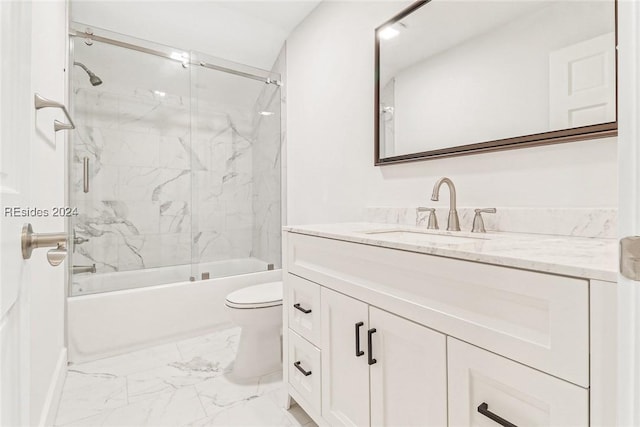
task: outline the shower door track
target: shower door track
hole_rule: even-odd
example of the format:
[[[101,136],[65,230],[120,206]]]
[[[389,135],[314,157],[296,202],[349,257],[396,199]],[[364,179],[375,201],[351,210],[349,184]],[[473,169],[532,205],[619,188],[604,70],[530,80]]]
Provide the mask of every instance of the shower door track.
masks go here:
[[[202,61],[192,61],[177,57],[176,55],[149,48],[97,35],[87,32],[76,30],[70,30],[69,35],[72,37],[79,37],[113,45],[172,60],[184,64],[195,65],[214,70],[232,74],[263,82],[267,84],[273,84],[277,86],[282,86],[279,80],[244,72],[230,68],[217,65]]]

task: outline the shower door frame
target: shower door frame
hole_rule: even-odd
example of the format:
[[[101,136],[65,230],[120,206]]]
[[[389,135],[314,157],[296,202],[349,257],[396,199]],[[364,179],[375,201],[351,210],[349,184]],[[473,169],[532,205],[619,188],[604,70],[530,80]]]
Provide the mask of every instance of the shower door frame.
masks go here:
[[[169,46],[100,28],[76,21],[70,21],[68,34],[69,40],[68,70],[72,69],[75,57],[74,44],[73,39],[93,41],[136,51],[181,63],[185,68],[191,66],[227,73],[276,86],[280,88],[282,84],[280,73],[265,70],[215,57],[192,50],[186,50]],[[69,254],[67,292],[70,297],[77,296],[72,294],[73,270],[73,254]],[[67,226],[72,252],[75,248],[74,236],[75,224],[75,217],[67,217]],[[73,163],[74,145],[71,139],[67,145],[67,161],[70,169]],[[71,78],[71,73],[69,73],[68,92],[68,98],[71,108],[74,108]],[[67,179],[66,199],[71,202],[73,186],[72,179]],[[282,165],[280,171],[280,193],[282,198],[283,188]],[[205,56],[208,60],[191,60],[194,56],[198,57]],[[192,253],[190,264],[193,273],[194,262]],[[281,134],[282,132],[282,109],[281,111]],[[192,275],[191,280],[196,280]],[[281,220],[285,216],[281,214]]]

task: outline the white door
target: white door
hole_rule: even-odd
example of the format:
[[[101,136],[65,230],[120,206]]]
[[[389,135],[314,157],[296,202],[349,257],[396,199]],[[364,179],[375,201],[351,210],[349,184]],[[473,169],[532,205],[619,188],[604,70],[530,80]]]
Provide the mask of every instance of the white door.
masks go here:
[[[52,425],[66,370],[66,352],[64,342],[64,312],[65,308],[64,263],[55,269],[46,260],[46,249],[36,249],[29,260],[22,260],[20,236],[23,223],[31,223],[35,232],[64,232],[65,218],[55,215],[52,208],[64,206],[65,166],[65,132],[54,132],[54,119],[65,120],[61,110],[56,108],[46,108],[35,113],[34,96],[35,92],[62,103],[65,94],[66,40],[66,6],[64,0],[34,2],[25,1],[0,1],[0,169],[0,426]],[[12,208],[27,210],[21,212],[13,213]]]
[[[372,342],[372,350],[376,363],[370,366],[371,426],[431,426],[438,427],[447,425],[447,384],[446,337],[442,334],[374,307],[369,307],[369,322],[371,327],[376,329]]]
[[[549,57],[550,77],[549,87],[550,105],[550,126],[553,130],[570,128],[616,121],[615,78],[615,33],[609,33],[551,52]]]
[[[618,33],[619,51],[618,76],[619,132],[618,143],[619,189],[618,193],[619,203],[618,209],[620,238],[640,235],[640,166],[640,3],[633,1],[619,1],[618,6]],[[619,353],[618,386],[618,425],[640,425],[640,282],[634,281],[619,275],[618,290],[619,323],[618,346]]]
[[[24,1],[4,2],[0,3],[0,57],[2,64],[0,71],[0,196],[1,200],[0,229],[0,426],[26,425],[29,421],[29,323],[28,301],[26,297],[29,278],[29,265],[22,260],[20,246],[20,233],[24,218],[11,217],[6,210],[12,207],[27,207],[31,199],[29,184],[29,164],[33,95],[31,91],[31,3]]]
[[[368,308],[367,304],[323,287],[321,291],[321,341],[322,355],[321,360],[322,382],[322,416],[332,426],[355,426],[360,427],[369,425],[369,372],[367,344],[368,320]],[[360,353],[356,354],[356,346],[358,336]]]

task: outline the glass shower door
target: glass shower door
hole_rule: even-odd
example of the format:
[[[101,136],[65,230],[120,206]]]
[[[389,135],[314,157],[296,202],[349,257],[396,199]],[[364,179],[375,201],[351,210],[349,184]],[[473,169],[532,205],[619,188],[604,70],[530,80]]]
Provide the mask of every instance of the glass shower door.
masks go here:
[[[77,295],[189,280],[191,258],[191,182],[190,75],[188,65],[176,59],[188,60],[188,54],[161,46],[102,31],[99,35],[125,43],[121,45],[76,37],[72,37],[71,103],[78,128],[71,135],[70,170],[70,203],[78,208],[79,215],[72,220],[71,228],[75,234],[71,295]],[[126,43],[164,53],[167,58],[126,47]]]
[[[192,67],[192,138],[193,144],[192,173],[194,210],[192,232],[193,276],[197,279],[215,278],[264,271],[281,267],[281,207],[280,161],[281,141],[280,86],[270,81],[279,79],[279,75],[199,54],[191,53],[196,66]]]

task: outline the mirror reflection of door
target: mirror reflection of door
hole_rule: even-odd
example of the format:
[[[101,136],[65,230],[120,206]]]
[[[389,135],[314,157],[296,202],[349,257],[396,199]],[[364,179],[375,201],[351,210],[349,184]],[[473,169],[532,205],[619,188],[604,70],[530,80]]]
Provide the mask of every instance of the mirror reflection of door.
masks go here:
[[[596,123],[615,121],[616,115],[615,89],[615,33],[609,33],[568,46],[550,53],[549,62],[549,79],[550,115],[549,119],[551,128],[563,129],[590,125]]]

